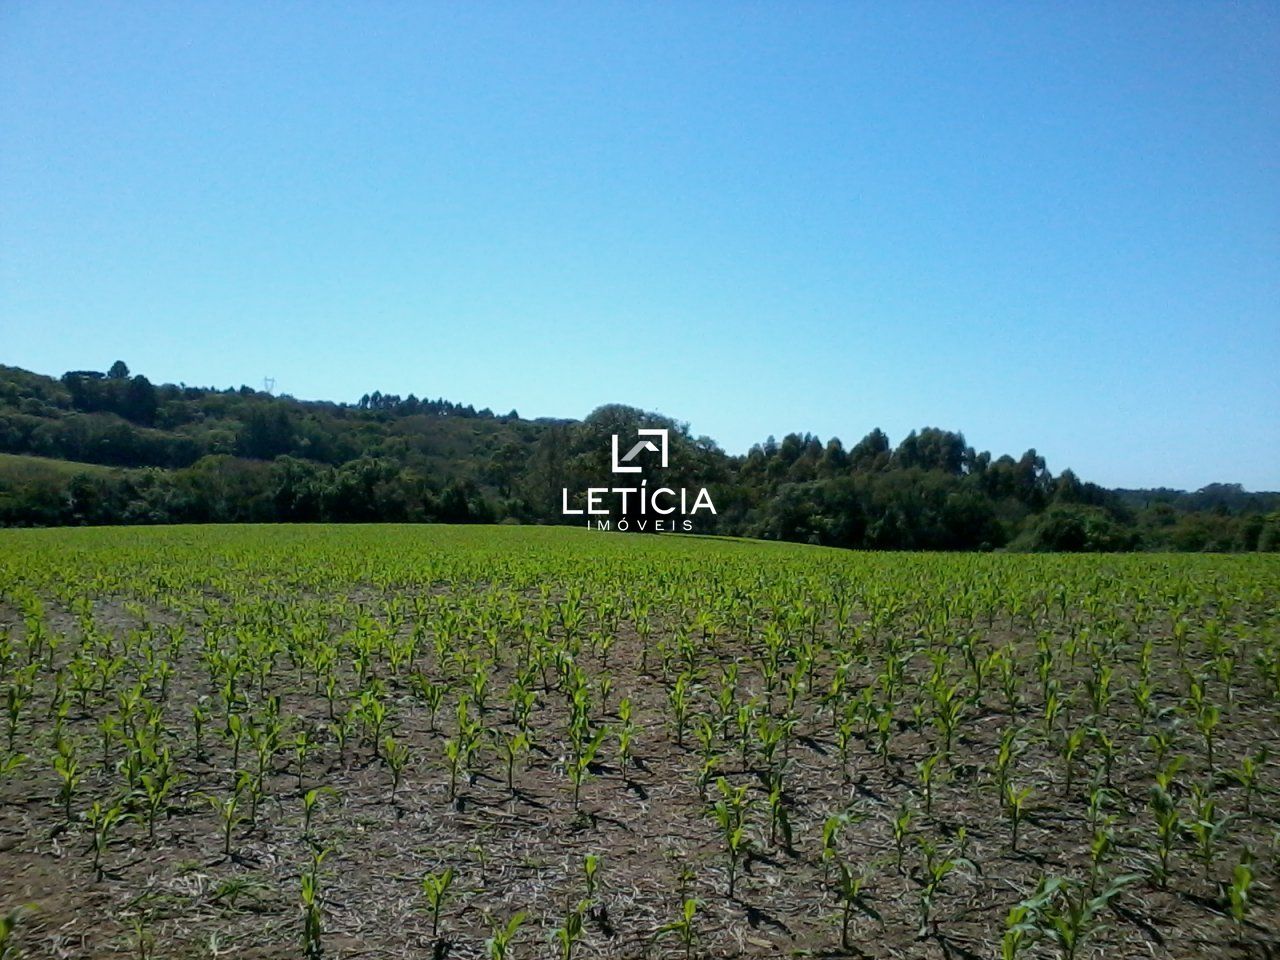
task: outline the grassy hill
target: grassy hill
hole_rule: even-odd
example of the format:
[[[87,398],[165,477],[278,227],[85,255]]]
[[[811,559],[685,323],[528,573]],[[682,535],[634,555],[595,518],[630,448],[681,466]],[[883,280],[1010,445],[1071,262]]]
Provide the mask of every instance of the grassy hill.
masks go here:
[[[110,474],[113,468],[95,464],[33,456],[0,453],[0,478],[6,482],[17,483],[28,481],[38,481],[50,478],[68,478],[78,474]]]

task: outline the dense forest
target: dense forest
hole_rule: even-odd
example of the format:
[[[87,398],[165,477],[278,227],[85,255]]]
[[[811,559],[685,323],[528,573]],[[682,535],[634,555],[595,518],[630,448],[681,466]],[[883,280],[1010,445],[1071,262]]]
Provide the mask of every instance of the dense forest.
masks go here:
[[[1016,457],[975,451],[961,433],[930,427],[911,432],[895,445],[877,428],[851,446],[805,433],[767,439],[743,456],[730,456],[708,437],[693,437],[684,423],[619,404],[600,407],[581,421],[522,418],[447,401],[372,392],[353,404],[298,400],[246,388],[218,389],[152,383],[117,360],[107,371],[71,371],[57,379],[0,364],[0,526],[220,522],[462,522],[561,523],[561,493],[609,483],[610,435],[633,435],[637,426],[666,426],[671,434],[670,466],[661,476],[666,485],[706,486],[714,495],[716,514],[699,514],[699,532],[875,549],[940,549],[1273,551],[1280,548],[1280,493],[1248,493],[1235,484],[1215,484],[1193,493],[1171,490],[1106,490],[1065,470],[1055,476],[1034,448]]]

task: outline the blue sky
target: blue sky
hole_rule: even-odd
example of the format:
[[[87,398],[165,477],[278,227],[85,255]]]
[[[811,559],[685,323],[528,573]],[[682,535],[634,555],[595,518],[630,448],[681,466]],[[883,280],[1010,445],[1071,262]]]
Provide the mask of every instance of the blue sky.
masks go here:
[[[438,396],[529,416],[582,416],[605,401],[662,410],[737,453],[770,435],[804,430],[853,442],[878,425],[895,441],[923,424],[962,430],[975,447],[1016,454],[1034,445],[1056,473],[1066,467],[1103,484],[1195,487],[1220,479],[1280,490],[1280,7],[1272,3],[580,3],[66,3],[12,0],[0,6],[0,361],[52,373],[125,361],[154,380],[225,386],[276,378],[277,389],[300,397],[353,400],[368,390]]]

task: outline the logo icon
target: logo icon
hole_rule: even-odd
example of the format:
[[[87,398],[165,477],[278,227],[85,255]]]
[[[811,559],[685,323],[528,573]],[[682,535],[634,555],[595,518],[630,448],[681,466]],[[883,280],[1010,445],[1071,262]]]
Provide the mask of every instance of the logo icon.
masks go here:
[[[569,488],[562,488],[562,515],[567,516],[585,516],[588,529],[628,531],[632,529],[642,532],[693,531],[695,514],[704,509],[714,516],[717,511],[706,487],[698,488],[690,504],[690,489],[661,486],[648,487],[649,479],[638,479],[633,481],[613,480],[618,484],[637,483],[633,486],[589,487],[577,501],[579,506],[571,505]],[[644,428],[636,430],[639,439],[621,456],[618,434],[611,435],[611,466],[614,474],[641,473],[642,468],[636,459],[656,455],[664,469],[669,466],[669,432],[667,428]],[[614,518],[608,500],[611,496],[621,515]]]
[[[658,453],[661,459],[661,467],[668,468],[668,430],[664,428],[642,428],[637,430],[637,435],[643,437],[651,436],[659,438],[659,443],[655,444],[652,440],[642,439],[637,441],[623,457],[619,458],[619,438],[617,434],[612,435],[612,473],[639,473],[642,469],[640,465],[630,463],[643,452]]]

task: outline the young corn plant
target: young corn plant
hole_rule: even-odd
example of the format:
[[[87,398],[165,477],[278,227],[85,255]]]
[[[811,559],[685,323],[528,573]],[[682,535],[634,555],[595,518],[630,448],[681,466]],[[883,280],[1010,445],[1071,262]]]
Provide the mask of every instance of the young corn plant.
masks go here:
[[[574,950],[575,945],[582,939],[584,932],[584,917],[585,903],[580,903],[568,910],[563,924],[554,930],[553,939],[558,943],[560,960],[573,960]]]
[[[249,824],[256,824],[257,811],[267,797],[267,790],[265,778],[243,770],[237,772],[235,791],[248,799],[248,810],[245,818]]]
[[[27,755],[22,753],[14,753],[0,760],[0,783],[7,779],[25,762],[29,759]]]
[[[934,753],[917,763],[917,770],[923,791],[926,816],[932,816],[933,790],[936,769],[943,756],[943,753]]]
[[[913,813],[907,805],[903,804],[893,819],[891,823],[895,852],[895,867],[899,873],[903,872],[903,865],[906,842],[913,817]]]
[[[303,810],[303,826],[302,837],[304,841],[310,842],[314,840],[311,828],[315,812],[318,807],[320,799],[323,795],[335,795],[336,791],[330,787],[308,789],[302,796]]]
[[[619,756],[619,766],[624,773],[632,763],[633,757],[633,744],[635,736],[636,728],[633,718],[633,707],[630,698],[624,698],[619,701],[617,712],[619,722],[616,728]]]
[[[328,726],[338,746],[340,764],[345,768],[347,764],[347,745],[357,728],[359,720],[356,710],[352,708],[343,712],[332,720]]]
[[[511,946],[519,929],[524,923],[527,915],[523,912],[518,912],[508,920],[506,924],[495,929],[492,934],[486,941],[486,952],[489,960],[511,960],[512,953]]]
[[[1029,908],[1029,922],[1037,938],[1042,938],[1056,945],[1063,960],[1075,960],[1086,940],[1097,933],[1101,926],[1099,916],[1115,897],[1141,876],[1135,874],[1116,877],[1102,892],[1092,895],[1086,886],[1061,877],[1042,879],[1033,897],[1023,903]]]
[[[753,703],[744,703],[739,705],[735,718],[735,727],[739,743],[741,763],[743,768],[747,768],[751,744],[751,735],[756,725],[756,711]]]
[[[1232,880],[1227,891],[1231,915],[1237,929],[1237,935],[1241,932],[1250,903],[1250,897],[1254,880],[1251,859],[1246,851],[1234,868]]]
[[[768,773],[773,771],[777,762],[778,750],[782,743],[787,731],[787,724],[778,721],[767,712],[763,712],[756,718],[756,744],[760,768]]]
[[[1111,789],[1101,786],[1096,786],[1090,791],[1087,809],[1089,827],[1091,831],[1096,830],[1108,809],[1114,807],[1116,795]]]
[[[585,883],[585,901],[589,904],[593,903],[596,896],[598,885],[597,875],[599,871],[601,860],[600,856],[596,854],[586,854],[583,861],[583,868]]]
[[[689,686],[692,678],[688,672],[682,672],[677,677],[668,695],[677,745],[683,746],[685,733],[690,707],[690,691]]]
[[[1232,818],[1230,814],[1218,817],[1215,801],[1208,795],[1208,791],[1198,783],[1192,786],[1192,817],[1186,825],[1195,840],[1197,854],[1203,867],[1205,881],[1210,882],[1214,861],[1219,844]]]
[[[941,680],[933,686],[934,708],[933,721],[943,739],[942,755],[951,756],[953,740],[964,714],[965,701],[961,693],[962,684],[948,685]]]
[[[375,756],[379,757],[383,731],[390,719],[385,703],[372,691],[366,690],[361,693],[358,705],[359,715],[365,726],[367,738]]]
[[[836,889],[841,906],[840,922],[841,932],[841,948],[846,951],[854,950],[851,935],[852,921],[855,909],[877,920],[881,919],[880,914],[870,903],[864,888],[870,879],[870,874],[865,870],[856,872],[842,860],[838,865],[839,876]]]
[[[1111,696],[1111,684],[1114,674],[1114,668],[1103,660],[1097,660],[1093,665],[1092,672],[1085,677],[1085,683],[1086,691],[1090,699],[1093,715],[1101,717],[1106,715]]]
[[[998,748],[994,767],[995,781],[999,801],[1003,803],[1006,794],[1012,768],[1021,750],[1019,739],[1021,731],[1011,725],[1002,732],[1000,743]]]
[[[382,740],[382,756],[384,762],[390,770],[392,775],[392,787],[390,797],[391,804],[395,805],[397,792],[402,781],[403,775],[410,758],[410,748],[407,744],[397,741],[392,735],[388,734]]]
[[[101,881],[106,874],[102,864],[102,858],[109,845],[112,834],[117,825],[128,817],[119,801],[106,807],[102,802],[94,800],[86,814],[86,819],[91,831],[91,848],[93,852],[93,870],[97,879]]]
[[[535,677],[531,674],[527,677],[522,674],[512,684],[509,690],[512,723],[521,731],[531,736],[530,731],[530,723],[533,710],[537,702],[537,695],[534,687]]]
[[[1157,773],[1155,784],[1151,787],[1149,803],[1156,825],[1155,844],[1156,862],[1153,868],[1153,877],[1161,889],[1166,888],[1170,874],[1170,863],[1173,851],[1184,826],[1174,795],[1177,775],[1184,763],[1185,757],[1177,756]]]
[[[793,838],[792,829],[785,802],[783,769],[778,768],[767,775],[769,816],[769,844],[776,847],[781,840],[781,845],[784,850],[791,851],[793,847]]]
[[[1011,848],[1015,853],[1019,852],[1018,848],[1020,829],[1022,823],[1025,819],[1031,797],[1033,792],[1031,787],[1018,788],[1010,781],[1006,786],[1004,801],[1005,812],[1009,819],[1011,827]]]
[[[746,786],[731,787],[723,777],[716,780],[720,797],[713,806],[712,812],[719,826],[728,859],[728,898],[733,899],[735,895],[737,872],[740,861],[746,848],[745,821],[748,805]]]
[[[1052,737],[1059,717],[1065,708],[1065,703],[1059,696],[1059,684],[1057,679],[1049,680],[1049,687],[1042,713],[1044,726],[1043,735],[1047,738]]]
[[[64,817],[69,825],[72,820],[72,804],[75,792],[83,778],[80,771],[73,744],[64,739],[58,739],[57,749],[53,762],[55,771],[59,779],[59,787],[58,798],[62,806]]]
[[[12,755],[15,751],[15,742],[23,710],[32,697],[36,665],[32,664],[15,674],[6,692],[6,709],[8,720],[8,752]]]
[[[309,868],[300,874],[300,900],[303,919],[303,954],[306,960],[318,960],[323,954],[323,906],[319,866],[330,851],[326,849],[313,853]]]
[[[514,774],[516,766],[521,760],[529,755],[531,748],[531,742],[527,732],[520,728],[506,735],[495,732],[499,752],[504,764],[508,793],[514,798],[516,791],[514,785]]]
[[[1103,868],[1115,846],[1115,835],[1112,821],[1110,817],[1106,821],[1098,823],[1093,829],[1090,845],[1090,866],[1089,889],[1091,893],[1096,892]]]
[[[137,960],[154,960],[154,944],[155,938],[150,926],[150,918],[145,911],[131,918],[130,925],[133,931],[132,942],[132,947]]]
[[[462,740],[452,738],[445,740],[444,751],[449,770],[449,802],[456,806],[458,802],[458,796],[457,789],[460,776],[468,764],[467,748]]]
[[[427,872],[423,877],[421,883],[421,889],[431,911],[432,924],[431,935],[433,941],[438,940],[440,915],[449,890],[454,880],[455,876],[453,868],[449,867],[439,872]]]
[[[219,819],[223,841],[222,848],[222,854],[226,857],[232,857],[232,836],[235,828],[245,820],[240,811],[240,807],[242,791],[240,784],[223,801],[213,796],[206,796],[206,800],[213,808]]]
[[[241,715],[228,712],[225,717],[223,732],[224,739],[229,740],[232,751],[232,768],[238,770],[240,765],[240,751],[246,733],[244,720]]]
[[[16,941],[16,933],[19,925],[28,912],[34,910],[34,906],[18,906],[0,915],[0,960],[20,960],[19,946]]]
[[[489,678],[489,670],[483,662],[477,662],[472,673],[470,685],[470,694],[471,702],[475,705],[478,716],[483,716],[487,708],[487,693]]]
[[[1189,700],[1197,730],[1203,739],[1208,767],[1211,772],[1216,770],[1214,749],[1216,732],[1221,716],[1221,709],[1207,697],[1203,684],[1194,680],[1191,685]]]
[[[159,813],[164,807],[169,796],[180,780],[180,776],[173,764],[168,747],[164,747],[156,757],[152,766],[141,774],[140,780],[147,813],[148,839],[154,843],[156,821]]]
[[[1001,942],[1000,960],[1018,960],[1030,945],[1035,932],[1035,927],[1031,917],[1031,909],[1026,900],[1013,906],[1006,916]]]
[[[685,897],[681,903],[679,914],[675,920],[661,927],[658,932],[657,936],[671,934],[675,936],[683,947],[685,960],[692,960],[693,950],[697,940],[697,934],[695,920],[700,907],[700,902],[696,898]]]
[[[1112,787],[1112,774],[1119,749],[1116,739],[1100,725],[1090,728],[1090,737],[1099,750],[1102,763],[1100,770],[1103,782],[1108,787]]]
[[[1020,678],[1017,661],[1014,656],[1006,650],[1002,648],[995,652],[994,656],[999,657],[996,661],[996,667],[999,677],[1007,711],[1010,717],[1016,717],[1022,708],[1023,699],[1020,690]]]
[[[1075,765],[1087,741],[1088,731],[1084,726],[1078,726],[1062,741],[1061,752],[1064,767],[1063,776],[1063,797],[1071,796]]]
[[[1177,741],[1177,719],[1168,724],[1159,726],[1148,734],[1147,743],[1153,751],[1155,763],[1162,766],[1169,752]]]
[[[711,718],[705,715],[698,718],[695,728],[695,733],[699,746],[699,754],[701,762],[698,780],[699,796],[705,802],[707,798],[707,788],[718,765],[718,755],[716,745],[716,728]]]
[[[1230,772],[1230,777],[1242,788],[1244,807],[1246,816],[1252,816],[1252,796],[1257,791],[1259,773],[1267,758],[1268,752],[1265,746],[1257,754],[1249,755],[1242,758],[1238,766]]]
[[[576,812],[580,810],[581,787],[590,774],[590,767],[607,733],[607,728],[601,728],[592,736],[588,738],[583,731],[578,733],[571,740],[571,755],[567,761],[567,770],[573,786],[573,808]]]
[[[722,667],[719,686],[716,693],[717,724],[722,735],[727,733],[737,699],[738,682],[740,669],[738,662],[732,662]]]
[[[830,881],[830,865],[839,858],[839,838],[842,831],[851,821],[851,817],[848,811],[826,817],[823,825],[821,839],[821,852],[820,859],[823,865],[824,873],[824,881]]]
[[[881,760],[884,767],[888,767],[891,754],[892,740],[893,710],[891,706],[876,706],[875,722],[877,753]]]
[[[944,856],[940,854],[937,846],[930,838],[920,837],[919,842],[922,857],[921,886],[919,902],[919,926],[916,937],[921,940],[929,935],[934,899],[942,889],[946,877],[959,868],[964,867],[974,869],[973,863],[963,856]]]
[[[445,684],[432,683],[426,677],[419,674],[415,676],[414,681],[415,689],[427,707],[429,727],[430,732],[436,733],[436,718],[443,703],[447,688]]]
[[[309,731],[304,728],[296,733],[292,741],[297,777],[297,788],[299,792],[303,790],[307,756],[316,745]]]

